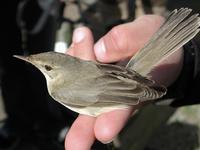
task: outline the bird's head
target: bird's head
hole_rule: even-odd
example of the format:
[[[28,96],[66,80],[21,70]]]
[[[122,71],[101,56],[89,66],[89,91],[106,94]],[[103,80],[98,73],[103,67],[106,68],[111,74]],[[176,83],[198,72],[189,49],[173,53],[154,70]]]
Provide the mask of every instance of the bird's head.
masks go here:
[[[15,57],[30,63],[37,67],[44,75],[48,81],[49,80],[54,79],[63,74],[64,71],[66,73],[67,70],[69,65],[68,65],[70,61],[68,60],[72,59],[71,56],[66,55],[64,54],[53,52],[46,52],[44,53],[35,54],[28,56],[24,56],[14,55],[14,57]]]

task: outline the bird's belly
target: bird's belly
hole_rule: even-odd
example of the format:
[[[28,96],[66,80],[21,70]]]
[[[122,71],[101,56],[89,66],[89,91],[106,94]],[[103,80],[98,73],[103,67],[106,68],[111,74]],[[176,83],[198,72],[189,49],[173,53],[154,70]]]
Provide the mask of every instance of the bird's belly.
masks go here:
[[[91,116],[96,117],[101,114],[107,112],[108,112],[119,109],[126,109],[130,107],[131,106],[119,104],[114,104],[116,105],[100,106],[101,107],[93,105],[85,107],[72,107],[67,105],[63,105],[73,111],[77,112],[78,113]]]

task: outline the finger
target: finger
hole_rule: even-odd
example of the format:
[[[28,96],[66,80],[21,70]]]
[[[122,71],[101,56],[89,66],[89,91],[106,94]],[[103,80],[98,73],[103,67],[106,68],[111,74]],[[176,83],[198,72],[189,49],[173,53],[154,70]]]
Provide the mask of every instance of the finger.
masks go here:
[[[127,108],[129,109],[116,110],[111,112],[105,113],[99,116],[96,120],[94,129],[95,135],[96,138],[103,143],[108,143],[112,141],[115,136],[116,138],[116,136],[124,126],[127,121],[129,118],[133,110],[131,109],[133,108]]]
[[[79,115],[79,116],[75,121],[71,127],[66,137],[65,142],[65,149],[68,150],[89,150],[95,140],[94,132],[93,128],[94,129],[95,118],[93,117],[83,115]]]
[[[94,43],[93,35],[92,34],[91,30],[86,27],[82,27],[75,29],[75,30],[73,34],[72,43],[70,47],[67,52],[69,54],[73,56],[78,57],[85,60],[95,60],[95,57],[93,49]]]
[[[106,63],[119,61],[123,59],[131,56],[144,46],[144,45],[150,38],[160,26],[161,24],[164,20],[162,17],[155,15],[146,15],[139,18],[132,22],[121,25],[115,27],[98,41],[95,45],[94,47],[95,55],[98,61]]]

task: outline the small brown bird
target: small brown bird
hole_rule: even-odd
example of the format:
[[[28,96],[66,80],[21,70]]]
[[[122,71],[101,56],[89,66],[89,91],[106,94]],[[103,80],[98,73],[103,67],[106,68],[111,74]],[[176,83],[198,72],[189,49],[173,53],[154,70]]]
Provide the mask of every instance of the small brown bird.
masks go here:
[[[103,64],[91,61],[86,61],[72,56],[59,53],[51,52],[42,53],[28,56],[14,56],[21,59],[22,59],[31,63],[39,69],[45,76],[49,93],[54,99],[68,108],[76,112],[92,116],[98,116],[99,114],[117,109],[121,109],[140,104],[141,102],[152,101],[161,97],[166,94],[166,89],[164,86],[158,85],[153,81],[149,79],[147,75],[154,67],[157,64],[162,60],[177,50],[194,37],[199,32],[200,20],[197,13],[189,17],[192,10],[187,8],[182,8],[172,12],[160,28],[143,48],[135,55],[131,59],[125,67],[108,64]]]

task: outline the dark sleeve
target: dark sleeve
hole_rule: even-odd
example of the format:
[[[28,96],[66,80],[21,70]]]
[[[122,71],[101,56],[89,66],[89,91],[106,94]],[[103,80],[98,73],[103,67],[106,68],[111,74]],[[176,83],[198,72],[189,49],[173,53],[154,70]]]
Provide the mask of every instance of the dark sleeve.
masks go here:
[[[169,105],[173,107],[177,107],[186,105],[199,104],[200,104],[200,37],[196,37],[196,38],[187,43],[184,47],[184,62],[182,70],[180,75],[176,82],[171,86],[168,88],[168,92],[167,95],[157,101],[156,104],[161,105]]]

